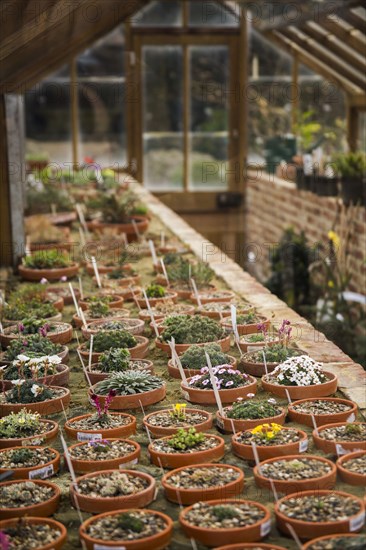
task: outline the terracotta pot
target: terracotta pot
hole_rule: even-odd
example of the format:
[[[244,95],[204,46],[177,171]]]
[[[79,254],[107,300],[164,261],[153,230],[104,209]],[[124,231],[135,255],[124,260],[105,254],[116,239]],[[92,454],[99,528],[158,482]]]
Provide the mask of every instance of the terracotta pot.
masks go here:
[[[262,376],[262,386],[264,390],[277,396],[280,397],[286,398],[286,389],[287,389],[292,400],[296,400],[309,398],[324,397],[334,394],[337,390],[337,376],[332,373],[324,371],[324,373],[327,377],[328,381],[322,384],[307,386],[285,386],[273,384],[266,380],[266,376]]]
[[[151,307],[155,306],[159,303],[164,303],[172,301],[172,302],[176,302],[178,297],[178,293],[171,291],[166,291],[165,295],[164,297],[154,298],[148,298]],[[136,302],[140,307],[141,308],[146,308],[147,306],[146,302],[144,297],[140,294],[141,295],[136,295]]]
[[[132,359],[143,359],[148,351],[149,340],[145,337],[138,335],[134,335],[137,341],[137,345],[129,349],[130,354]],[[84,360],[89,361],[89,351],[86,347],[85,342],[77,348]],[[98,362],[100,357],[104,352],[92,352],[92,362]]]
[[[68,363],[69,359],[69,348],[66,346],[62,346],[62,351],[57,354],[62,360],[63,364],[64,364]],[[5,355],[5,352],[0,352],[0,365],[8,365],[13,361],[6,360],[4,359]]]
[[[127,465],[137,463],[141,453],[141,446],[136,442],[131,440],[118,438],[110,438],[107,440],[111,442],[117,440],[126,442],[135,447],[135,450],[126,456],[112,459],[84,460],[76,459],[71,456],[72,449],[84,445],[88,445],[88,442],[80,442],[69,446],[71,462],[75,472],[84,474],[88,473],[104,471],[104,470],[119,469],[120,465],[123,464],[127,467]]]
[[[57,286],[53,287],[54,286],[48,286],[47,289],[48,292],[57,294],[61,296],[64,302],[64,305],[69,305],[73,304],[73,299],[70,292],[68,287]],[[73,286],[74,293],[77,301],[79,300],[80,296],[80,292],[78,288],[74,287]]]
[[[100,275],[107,274],[112,272],[116,270],[117,266],[117,262],[116,261],[116,265],[110,266],[104,265],[98,262],[98,271]],[[89,275],[94,276],[95,274],[93,265],[91,262],[87,262],[86,265],[86,270]],[[127,271],[131,271],[132,269],[132,265],[128,263],[122,266],[122,270]]]
[[[172,360],[171,358],[168,362],[168,372],[171,377],[177,379],[181,379],[181,377],[180,372],[178,367],[174,365]],[[183,368],[184,372],[187,378],[194,376],[199,373],[199,369],[189,369]],[[235,357],[228,355],[230,364],[235,368],[237,364],[237,361]]]
[[[340,533],[338,534],[321,536],[314,539],[312,539],[306,543],[302,546],[303,550],[311,550],[312,546],[317,543],[323,541],[328,541],[328,539],[331,545],[332,543],[332,539],[337,539],[341,537],[344,538],[350,539],[350,543],[352,543],[352,538],[359,536],[360,535],[355,534],[345,533]]]
[[[286,414],[286,409],[282,408],[281,409],[282,412],[279,415],[271,417],[258,419],[253,420],[253,419],[244,420],[238,419],[231,419],[226,416],[222,416],[218,410],[216,413],[216,424],[220,431],[227,433],[236,433],[241,431],[250,430],[254,428],[259,425],[269,423],[275,423],[281,425],[285,424]]]
[[[239,365],[243,370],[246,373],[259,378],[265,375],[266,371],[264,363],[262,362],[255,363],[255,362],[244,361],[243,359],[240,359]],[[268,373],[272,373],[276,366],[280,363],[276,362],[267,362],[267,369]]]
[[[140,319],[131,319],[127,316],[128,317],[122,317],[114,318],[113,320],[126,322],[130,326],[124,330],[126,330],[130,333],[136,335],[143,334],[145,326],[143,321]],[[105,319],[97,321],[89,323],[86,328],[82,327],[82,333],[85,339],[89,339],[92,334],[97,334],[102,329],[98,328],[105,323]]]
[[[188,386],[191,378],[187,378],[187,386],[182,381],[181,388],[184,398],[190,402],[205,405],[216,405],[216,400],[214,390],[204,390]],[[218,390],[222,404],[230,404],[237,400],[240,397],[244,398],[248,396],[248,394],[257,392],[257,382],[253,377],[249,377],[250,383],[246,385],[231,389]]]
[[[195,311],[195,307],[193,306],[188,305],[184,304],[184,309],[180,311],[179,312],[180,315],[194,315]],[[149,314],[145,308],[139,311],[139,318],[148,323],[149,323],[151,322],[151,318]],[[169,315],[165,313],[157,313],[159,314],[154,314],[154,318],[156,322],[158,322],[166,317],[170,316]]]
[[[349,453],[339,458],[336,463],[339,476],[345,483],[352,485],[361,487],[366,485],[366,478],[365,474],[360,474],[347,469],[346,462],[353,459],[365,456],[366,452],[365,450],[357,451],[358,452]]]
[[[0,506],[0,516],[4,519],[24,517],[33,514],[39,517],[47,517],[53,515],[58,509],[61,496],[61,492],[57,484],[46,481],[34,479],[32,482],[41,487],[52,488],[54,492],[50,498],[40,503],[32,503],[32,505],[12,508],[5,508]],[[10,486],[19,483],[19,479],[6,482],[2,482],[1,487]]]
[[[50,299],[48,293],[46,293],[46,299],[49,300],[52,305],[60,312],[62,312],[64,308],[65,303],[63,297],[61,296],[57,297],[54,301],[51,297]]]
[[[21,480],[32,479],[32,476],[46,477],[50,477],[58,473],[60,465],[60,456],[59,452],[52,448],[52,450],[56,457],[45,464],[41,466],[25,467],[13,468],[13,473],[12,480]],[[44,450],[44,447],[38,446],[24,447],[26,446],[19,446],[17,447],[11,447],[7,449],[0,449],[0,454],[9,450],[10,449],[14,450],[29,449],[37,449]],[[0,475],[10,470],[8,469],[0,468]]]
[[[93,318],[89,316],[90,314],[89,310],[84,310],[84,315],[87,325],[99,321],[114,321],[122,319],[129,317],[129,310],[122,308],[114,308],[111,312],[110,318],[109,316],[97,319]],[[82,318],[75,313],[72,318],[74,323],[77,328],[82,328],[83,324]],[[114,315],[115,312],[118,312],[118,316]]]
[[[67,236],[65,236],[65,240],[60,240],[56,242],[52,243],[38,242],[30,242],[29,247],[31,253],[40,251],[51,250],[65,251],[69,252],[74,244],[70,239],[69,231]],[[69,228],[64,228],[67,229]]]
[[[58,281],[65,276],[69,279],[77,275],[79,268],[79,264],[73,262],[70,266],[61,268],[47,269],[38,269],[28,268],[21,264],[18,267],[19,274],[21,278],[27,281],[40,281],[44,278],[50,281],[56,280]]]
[[[351,407],[348,411],[331,414],[318,414],[314,415],[317,427],[332,423],[341,422],[346,422],[353,414],[356,420],[357,410],[357,405],[349,400],[331,397],[333,398],[321,398],[321,401],[326,401],[340,403],[350,406]],[[289,404],[288,411],[289,417],[291,421],[311,427],[313,427],[312,415],[304,413],[298,412],[294,409],[294,405],[317,401],[320,399],[314,398],[312,399],[302,399]]]
[[[105,229],[109,230],[113,229],[116,234],[120,234],[125,233],[127,238],[128,242],[132,242],[137,240],[136,232],[132,223],[107,223],[96,221],[93,225],[92,230],[98,233],[103,233]],[[149,224],[149,220],[147,217],[134,215],[133,218],[135,221],[140,235],[147,231]]]
[[[290,461],[296,459],[302,460],[303,458],[316,460],[326,464],[332,469],[329,473],[309,479],[297,480],[280,480],[272,479],[273,484],[278,491],[283,494],[298,493],[311,490],[326,490],[333,489],[335,485],[337,472],[335,464],[331,461],[320,456],[314,455],[287,455],[282,458],[277,457],[265,460],[260,463],[260,466],[282,460]],[[270,478],[264,476],[259,473],[258,466],[255,466],[253,470],[254,478],[257,486],[263,488],[271,489]]]
[[[5,333],[6,335],[7,329],[11,329],[10,328],[14,330],[14,326],[15,328],[15,333],[18,337],[19,333],[18,328],[18,323],[22,322],[20,320],[9,320],[5,318],[2,322],[3,323],[3,327],[6,327]],[[46,317],[44,320],[49,323],[58,322],[62,320],[62,315],[59,311],[58,313],[49,317]]]
[[[124,282],[125,284],[126,279],[124,279],[119,281],[119,285],[120,285],[118,289],[116,289],[116,293],[123,296],[124,300],[133,302],[135,300],[134,295],[135,297],[141,292],[141,288],[142,287],[133,285],[132,281],[125,285]],[[112,288],[108,289],[112,292],[113,292]]]
[[[69,385],[70,368],[66,365],[60,364],[56,366],[57,373],[55,374],[42,377],[35,379],[35,383],[41,383],[46,385],[61,386],[65,387]],[[3,380],[3,388],[6,390],[10,390],[13,386],[12,382],[8,380]]]
[[[195,451],[188,453],[165,453],[156,451],[152,448],[152,444],[149,444],[148,449],[152,463],[157,466],[169,469],[173,469],[191,465],[218,461],[224,456],[225,450],[225,444],[224,439],[216,435],[206,433],[206,435],[216,439],[219,444],[214,448],[201,451]],[[163,439],[168,439],[172,436],[161,438]]]
[[[89,367],[86,367],[87,373],[88,373],[88,377],[92,385],[94,385],[103,380],[111,376],[112,373],[102,373],[96,372],[92,370],[89,370]],[[146,359],[142,359],[138,361],[141,361],[145,366],[145,370],[149,371],[153,376],[154,372],[153,362]],[[91,369],[96,369],[99,363],[95,363],[91,365]],[[84,376],[86,380],[87,381],[88,381],[86,377],[85,373],[84,371]]]
[[[303,431],[297,430],[300,435],[300,440],[296,442],[279,445],[268,446],[258,445],[256,447],[260,461],[272,458],[295,454],[306,451],[308,441],[307,434]],[[236,439],[236,435],[233,435],[232,440],[232,450],[235,455],[246,460],[254,461],[254,458],[252,446],[240,443]],[[291,429],[283,427],[282,429],[285,430]]]
[[[211,343],[217,343],[221,348],[223,352],[228,352],[230,349],[230,335],[228,335],[223,338],[214,342],[208,342],[195,344],[193,345],[204,346]],[[169,355],[171,355],[171,351],[168,343],[166,343],[156,339],[155,341],[156,347],[157,347]],[[175,346],[176,352],[180,355],[184,353],[186,350],[194,344],[176,344]]]
[[[328,424],[321,426],[318,430],[314,430],[312,434],[314,443],[316,447],[320,449],[326,454],[330,454],[334,455],[341,454],[343,450],[350,452],[353,452],[366,449],[366,440],[363,441],[349,442],[338,440],[331,441],[320,437],[322,430],[332,427],[338,427],[346,424],[346,422],[340,422],[338,423],[334,423]],[[362,422],[354,422],[354,424],[365,424]]]
[[[93,413],[83,415],[67,420],[64,426],[65,431],[69,438],[85,441],[88,437],[91,439],[96,436],[102,439],[117,438],[124,438],[128,437],[136,432],[136,418],[130,414],[122,413],[108,413],[112,416],[130,417],[131,422],[126,425],[122,425],[118,427],[90,430],[82,429],[84,430],[73,428],[73,421],[78,421],[93,416]]]
[[[72,326],[67,323],[59,322],[52,322],[53,328],[47,334],[47,338],[51,341],[62,345],[66,344],[72,340],[73,332]],[[19,339],[20,335],[18,331],[18,325],[12,325],[5,328],[4,333],[0,333],[0,343],[5,350],[10,344],[12,340]],[[27,335],[24,336],[26,339]]]
[[[193,489],[177,488],[169,483],[169,479],[180,472],[185,470],[187,466],[175,469],[164,475],[161,481],[165,496],[169,501],[180,504],[187,505],[191,505],[196,502],[213,500],[217,499],[224,500],[236,498],[242,493],[244,486],[244,472],[240,468],[227,464],[217,464],[216,467],[225,470],[233,470],[239,474],[237,479],[224,485],[207,488]],[[196,468],[213,468],[211,463],[196,464]]]
[[[259,323],[264,324],[268,331],[270,323],[270,319],[260,316],[259,315],[260,320],[254,323],[242,325],[244,324],[237,324],[237,328],[239,336],[244,335],[251,334],[259,332],[257,327]],[[232,328],[231,317],[230,320],[223,320],[220,324],[224,327],[226,331],[232,332]]]
[[[277,526],[280,531],[288,535],[290,534],[286,524],[291,525],[300,539],[307,540],[311,538],[334,534],[347,533],[351,531],[350,526],[350,522],[358,519],[364,512],[365,508],[363,500],[360,498],[341,491],[315,490],[317,491],[303,491],[300,496],[314,495],[318,498],[328,495],[337,495],[345,497],[353,496],[354,500],[359,502],[360,506],[360,511],[354,515],[341,520],[325,522],[315,522],[299,520],[284,515],[279,509],[280,505],[287,500],[294,497],[294,495],[288,495],[278,500],[274,508]],[[359,528],[353,530],[359,533],[364,523],[364,519],[359,521]]]
[[[3,449],[12,447],[16,447],[24,445],[30,446],[47,444],[51,441],[56,438],[59,430],[59,426],[58,423],[53,421],[44,419],[40,419],[41,423],[51,424],[51,428],[47,431],[42,434],[20,438],[14,438],[10,439],[0,438],[0,449]]]
[[[155,404],[164,399],[166,395],[166,384],[163,384],[162,386],[149,391],[137,394],[125,395],[118,395],[113,398],[110,405],[110,410],[140,409],[141,405],[145,407]],[[107,396],[98,395],[101,406],[104,407],[105,400]],[[89,393],[89,398],[92,391],[90,388]],[[96,390],[93,386],[93,391],[96,392]]]
[[[239,340],[239,346],[242,352],[244,353],[248,353],[251,348],[263,348],[264,344],[264,342],[246,342],[243,340]],[[267,346],[274,346],[274,345],[279,343],[279,339],[278,338],[274,338],[274,339],[267,342]],[[243,360],[242,362],[243,366],[245,364]],[[262,543],[261,546],[263,546]]]
[[[70,485],[70,493],[71,501],[75,507],[75,500],[81,510],[89,513],[96,514],[118,510],[126,510],[132,508],[143,508],[149,505],[154,499],[156,488],[156,481],[152,476],[145,473],[134,470],[120,469],[120,473],[129,473],[148,482],[148,486],[144,489],[136,494],[105,498],[101,497],[92,497],[76,492],[73,482]],[[77,478],[77,483],[89,478],[94,478],[97,474],[93,472]],[[102,474],[111,473],[116,470],[103,470],[97,473]]]
[[[167,547],[172,539],[173,529],[173,520],[168,516],[158,511],[145,509],[142,513],[153,514],[162,518],[166,524],[166,528],[154,535],[136,540],[121,540],[115,541],[96,539],[89,536],[86,531],[90,524],[103,517],[119,514],[122,512],[120,511],[108,512],[87,519],[80,527],[80,538],[85,544],[86,550],[95,550],[98,548],[117,548],[120,550],[124,548],[127,550],[161,550]],[[128,511],[132,512],[133,508]]]
[[[214,550],[239,550],[254,549],[258,549],[258,543],[240,543],[238,544],[231,544],[223,546],[218,547]],[[276,545],[263,543],[261,541],[260,548],[262,550],[287,550],[283,547],[277,546]]]
[[[221,290],[217,291],[213,291],[213,294],[217,292],[219,292],[223,295],[220,297],[210,296],[203,296],[200,292],[200,290],[198,290],[200,301],[202,305],[205,304],[213,302],[219,303],[223,303],[230,302],[235,298],[235,293],[231,291],[227,291]],[[191,292],[190,295],[189,299],[196,304],[198,304],[198,302],[195,294]]]
[[[198,314],[217,320],[222,320],[222,318],[230,317],[231,315],[230,309],[222,312],[223,311],[220,312],[212,310],[206,310],[202,308],[198,308],[197,311]],[[253,306],[248,305],[248,308],[242,309],[237,308],[237,314],[239,315],[248,313],[252,307]],[[210,303],[213,307],[216,302],[211,302]]]
[[[175,434],[179,428],[175,427],[166,427],[151,425],[148,420],[155,415],[162,412],[162,410],[156,411],[147,415],[143,418],[143,422],[144,426],[148,429],[149,433],[154,437],[164,437]],[[213,420],[212,414],[206,411],[199,409],[188,408],[184,410],[187,413],[200,413],[206,417],[206,419],[200,423],[193,426],[197,432],[204,432],[212,428]],[[170,409],[163,409],[168,411],[172,409]]]
[[[61,412],[68,407],[70,400],[70,391],[66,388],[62,388],[66,391],[63,396],[37,403],[30,403],[26,404],[27,411],[36,412],[43,416],[47,416]],[[8,415],[12,412],[17,413],[25,407],[24,403],[0,403],[0,418]],[[60,387],[53,386],[49,386],[49,388],[55,390],[59,390]]]
[[[248,500],[228,499],[225,504],[237,505],[241,503],[249,503],[254,507],[259,508],[265,513],[264,518],[252,525],[242,527],[227,529],[223,528],[213,529],[194,526],[187,522],[185,518],[187,514],[194,506],[189,506],[180,513],[179,520],[183,530],[189,538],[193,538],[200,543],[209,547],[216,547],[224,544],[228,541],[234,543],[259,541],[263,538],[270,527],[270,512],[265,506],[257,502]],[[223,504],[223,500],[210,500],[210,504],[215,505],[219,505]]]
[[[37,550],[60,550],[64,545],[66,541],[67,535],[67,531],[65,526],[61,523],[57,521],[50,518],[34,517],[27,517],[27,524],[46,524],[56,530],[60,532],[60,536],[49,544],[37,548]],[[11,527],[13,528],[17,526],[19,519],[15,517],[15,518],[6,519],[0,522],[0,530],[2,531],[6,529]]]
[[[120,296],[113,294],[114,295],[104,294],[100,297],[108,297],[111,299],[110,300],[107,304],[109,308],[122,308],[124,302],[124,298]],[[79,303],[79,306],[83,311],[88,309],[90,304],[87,300],[83,299],[85,300],[79,300],[78,305]]]

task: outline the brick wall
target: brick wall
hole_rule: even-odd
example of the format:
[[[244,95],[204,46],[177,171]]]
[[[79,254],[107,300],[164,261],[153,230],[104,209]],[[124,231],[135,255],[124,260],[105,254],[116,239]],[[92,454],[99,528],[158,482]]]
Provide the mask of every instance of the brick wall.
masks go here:
[[[269,250],[281,237],[285,228],[292,226],[297,232],[304,230],[310,245],[317,242],[327,243],[327,232],[332,229],[336,232],[340,232],[340,220],[341,212],[345,210],[341,201],[332,197],[320,197],[311,192],[298,190],[294,184],[266,174],[259,176],[253,173],[249,175],[247,183],[247,199],[245,223],[246,245],[246,256],[250,250],[255,254],[255,260],[251,263],[247,263],[245,268],[263,282],[269,274]],[[349,269],[352,276],[350,290],[366,294],[366,209],[362,207],[354,210],[352,219],[348,225],[350,239],[348,247],[349,259]]]

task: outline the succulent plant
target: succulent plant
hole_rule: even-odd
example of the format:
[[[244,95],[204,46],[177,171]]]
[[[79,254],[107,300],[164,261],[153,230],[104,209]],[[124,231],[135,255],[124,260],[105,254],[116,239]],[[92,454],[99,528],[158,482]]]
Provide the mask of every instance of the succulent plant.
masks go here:
[[[113,330],[109,331],[100,331],[94,336],[93,349],[94,352],[104,352],[112,348],[131,348],[137,345],[137,341],[135,337],[125,330]],[[91,348],[90,347],[90,340],[86,344],[87,349]]]
[[[103,353],[100,358],[98,364],[98,369],[102,372],[117,372],[124,371],[129,369],[129,364],[131,357],[130,352],[125,348],[111,348],[111,349]]]
[[[28,268],[35,269],[50,269],[61,268],[70,266],[71,262],[69,257],[64,253],[57,250],[43,250],[37,251],[30,255],[25,257],[23,261],[24,265]]]
[[[204,346],[200,346],[194,345],[190,346],[187,351],[183,353],[181,357],[181,361],[183,368],[190,369],[200,369],[207,366],[206,353],[209,355],[212,367],[229,363],[229,356],[222,351],[220,346],[216,343],[212,343]]]
[[[142,393],[156,389],[163,386],[163,380],[156,376],[151,375],[145,371],[135,371],[130,370],[122,372],[114,373],[106,379],[96,384],[94,388],[96,394],[101,395],[107,395],[111,390],[115,391],[117,395],[130,395]]]
[[[161,340],[167,342],[174,338],[176,344],[188,343],[189,344],[210,342],[224,338],[224,330],[216,321],[207,317],[193,316],[176,316],[171,318],[171,320],[161,336]]]

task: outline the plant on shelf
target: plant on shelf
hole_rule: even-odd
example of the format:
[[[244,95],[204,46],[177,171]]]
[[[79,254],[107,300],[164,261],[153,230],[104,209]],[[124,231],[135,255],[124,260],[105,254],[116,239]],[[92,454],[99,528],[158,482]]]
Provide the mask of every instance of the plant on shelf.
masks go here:
[[[177,316],[171,318],[171,321],[160,337],[162,341],[167,342],[174,338],[176,344],[189,344],[211,342],[222,339],[225,335],[223,327],[221,327],[219,323],[207,317],[193,316]]]
[[[183,353],[181,357],[181,362],[184,369],[195,369],[199,370],[207,366],[206,353],[209,355],[212,367],[220,365],[226,364],[230,361],[228,355],[224,353],[219,345],[215,343],[211,343],[204,346],[191,345],[188,350]]]
[[[33,317],[23,319],[18,325],[17,330],[21,337],[29,335],[41,334],[42,336],[46,336],[51,327],[49,323],[48,323],[43,319],[38,319]]]
[[[366,170],[366,154],[361,151],[355,151],[357,152],[341,153],[334,156],[332,160],[332,166],[337,174],[346,179],[361,179],[365,176]]]
[[[9,403],[23,403],[25,404],[41,402],[50,399],[54,398],[54,392],[48,387],[43,384],[36,383],[32,380],[17,379],[19,380],[12,380],[13,388],[6,393],[6,401]]]
[[[129,351],[125,348],[111,348],[100,356],[98,364],[98,370],[104,373],[107,373],[124,371],[129,369],[131,356]]]
[[[51,205],[54,204],[59,212],[73,212],[74,206],[68,194],[63,190],[51,184],[43,184],[40,182],[33,182],[27,185],[26,192],[26,198],[25,202],[26,206],[25,215],[44,214],[49,214],[51,211]]]
[[[61,352],[62,346],[52,342],[45,336],[39,333],[23,337],[12,340],[9,345],[4,354],[4,359],[8,361],[13,361],[20,354],[25,354],[29,357],[41,357],[47,355],[55,355]]]
[[[179,428],[176,434],[169,438],[168,443],[169,446],[178,451],[184,451],[194,448],[205,440],[205,433],[197,432],[195,428],[190,428],[186,430],[182,428]]]
[[[146,296],[149,298],[160,298],[165,297],[166,293],[166,292],[163,286],[156,284],[150,284],[146,289]]]
[[[69,267],[71,263],[69,256],[56,250],[41,250],[43,251],[38,251],[28,256],[23,259],[23,265],[28,268],[35,269],[56,269],[60,268]]]
[[[15,438],[28,437],[42,432],[42,425],[40,421],[40,415],[37,413],[27,412],[26,409],[23,409],[16,413],[12,413],[0,419],[0,438],[6,439]]]
[[[278,343],[270,345],[273,338],[268,335],[268,331],[266,325],[262,323],[258,324],[257,328],[262,336],[262,340],[265,346],[257,351],[246,353],[244,357],[251,361],[262,363],[264,354],[267,363],[280,363],[291,357],[302,354],[299,350],[289,347],[292,329],[290,321],[286,320],[283,320],[277,334]]]
[[[201,262],[197,262],[192,265],[192,273],[191,277],[195,280],[196,284],[199,288],[206,287],[210,284],[214,276],[214,272],[207,263]]]
[[[320,384],[326,382],[327,378],[323,371],[323,365],[315,361],[306,355],[300,355],[302,356],[293,357],[279,364],[268,377],[271,382],[275,381],[275,384],[289,386],[307,386]]]
[[[25,220],[25,232],[29,237],[32,243],[61,243],[65,238],[65,233],[60,229],[57,226],[53,225],[49,219],[43,215],[39,215],[33,216]]]
[[[268,401],[257,401],[250,400],[246,401],[240,400],[236,401],[233,405],[225,410],[226,416],[229,418],[240,420],[247,419],[252,420],[264,418],[268,418],[279,415],[281,413],[281,409],[276,405],[276,401],[270,398]]]
[[[114,390],[118,396],[137,394],[147,392],[163,386],[163,380],[156,376],[153,376],[145,371],[135,371],[129,370],[127,371],[114,373],[108,378],[96,384],[94,388],[95,393],[99,395],[107,395],[112,390]]]
[[[3,375],[5,380],[31,379],[35,379],[57,374],[57,365],[61,364],[61,359],[58,355],[50,356],[45,356],[37,358],[31,358],[26,355],[20,354],[11,364],[4,369]]]
[[[212,369],[214,376],[216,387],[220,390],[232,389],[247,385],[250,381],[248,375],[239,371],[239,370],[232,369],[230,365],[220,365],[222,366],[213,367]],[[200,370],[200,374],[192,377],[189,381],[189,386],[192,387],[203,390],[213,390],[213,386],[211,381],[211,377],[207,367],[205,367]]]
[[[124,330],[113,330],[109,331],[101,331],[97,333],[94,337],[93,352],[101,353],[106,351],[112,348],[131,348],[137,346],[137,341],[135,337],[128,332]],[[86,344],[86,348],[90,350],[90,339]]]
[[[142,211],[139,208],[138,198],[132,191],[128,191],[120,195],[104,193],[98,195],[98,197],[89,201],[87,205],[89,209],[100,213],[102,217],[102,221],[105,223],[129,223],[135,214],[137,216],[137,210]]]

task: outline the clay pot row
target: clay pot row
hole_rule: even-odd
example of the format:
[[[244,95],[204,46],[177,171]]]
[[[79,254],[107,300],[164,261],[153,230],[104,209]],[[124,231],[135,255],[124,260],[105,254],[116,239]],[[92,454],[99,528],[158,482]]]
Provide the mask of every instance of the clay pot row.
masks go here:
[[[66,410],[69,405],[71,397],[70,392],[67,388],[61,388],[58,386],[48,386],[52,390],[57,390],[64,389],[64,393],[62,396],[40,402],[33,403],[29,403],[26,405],[27,411],[38,413],[42,416],[46,416],[58,413]],[[0,403],[0,417],[6,416],[13,412],[16,413],[25,408],[23,403]]]
[[[143,359],[146,355],[148,351],[149,342],[148,338],[138,335],[134,335],[137,341],[137,345],[129,349],[130,354],[132,359]],[[89,351],[87,348],[85,343],[82,343],[77,349],[85,361],[89,361]],[[92,362],[97,363],[103,352],[94,352],[93,350],[92,357]]]
[[[52,322],[52,329],[47,333],[47,337],[51,342],[59,344],[64,345],[68,343],[72,340],[73,334],[73,329],[71,325],[67,323],[61,322]],[[18,329],[18,325],[12,325],[5,328],[4,333],[0,333],[0,343],[2,347],[6,349],[10,344],[12,340],[19,339],[20,335]]]

